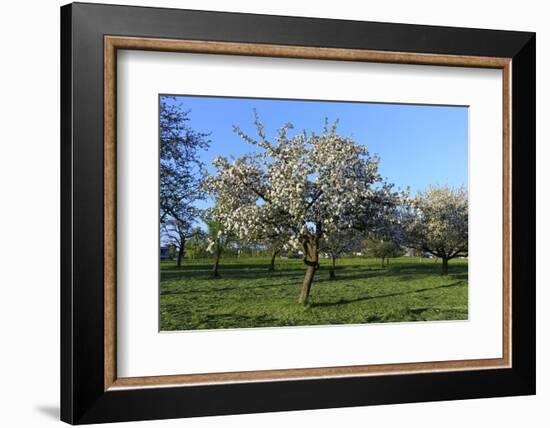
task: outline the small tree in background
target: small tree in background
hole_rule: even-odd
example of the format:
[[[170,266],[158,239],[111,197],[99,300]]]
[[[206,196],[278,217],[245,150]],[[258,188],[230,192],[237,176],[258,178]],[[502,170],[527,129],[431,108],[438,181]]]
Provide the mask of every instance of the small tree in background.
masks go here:
[[[466,257],[468,253],[468,196],[465,187],[454,188],[447,186],[431,186],[425,191],[417,194],[403,219],[403,227],[406,234],[407,245],[432,255],[442,260],[442,275],[448,275],[448,261],[458,257]]]
[[[187,219],[187,216],[181,216],[177,218],[170,216],[161,223],[162,230],[164,234],[164,239],[168,241],[169,245],[173,246],[176,251],[176,268],[180,268],[184,257],[187,240],[191,238],[193,234],[193,230],[190,223],[181,219]]]
[[[405,253],[404,249],[396,243],[391,241],[387,241],[375,239],[368,239],[365,243],[365,252],[368,258],[369,257],[377,258],[381,259],[381,266],[383,267],[389,265],[389,259],[403,256]]]
[[[326,235],[321,244],[321,251],[322,251],[329,255],[330,259],[329,272],[329,279],[336,279],[336,260],[343,255],[362,251],[361,250],[361,246],[363,239],[363,235],[354,229],[347,229],[347,230]]]
[[[207,233],[199,227],[195,227],[191,236],[186,245],[187,249],[187,253],[191,259],[205,258],[209,256],[207,249],[208,245]]]
[[[286,236],[274,236],[266,239],[266,243],[268,248],[270,252],[271,259],[268,268],[269,273],[275,271],[275,260],[288,245],[289,238]]]
[[[213,255],[213,260],[212,275],[215,277],[219,277],[219,265],[222,254],[229,246],[233,240],[231,234],[215,216],[215,207],[208,210],[204,216],[204,220],[207,226],[207,236],[208,244],[207,251]]]
[[[213,260],[212,275],[215,277],[219,277],[219,263],[224,247],[225,242],[222,225],[218,222],[214,220],[209,220],[211,221],[207,221],[208,233],[208,243],[207,251],[213,255]]]

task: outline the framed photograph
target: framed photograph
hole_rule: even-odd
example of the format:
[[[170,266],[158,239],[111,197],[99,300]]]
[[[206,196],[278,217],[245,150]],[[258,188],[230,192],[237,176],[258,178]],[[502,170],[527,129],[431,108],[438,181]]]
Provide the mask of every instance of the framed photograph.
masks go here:
[[[534,33],[75,3],[61,7],[61,190],[62,194],[61,371],[61,420],[77,424],[535,394],[535,37]]]

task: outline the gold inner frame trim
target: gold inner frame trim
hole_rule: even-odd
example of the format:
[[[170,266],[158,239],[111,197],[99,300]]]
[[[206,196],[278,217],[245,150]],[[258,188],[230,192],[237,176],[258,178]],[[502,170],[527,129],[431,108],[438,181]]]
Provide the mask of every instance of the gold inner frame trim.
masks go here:
[[[511,150],[511,58],[506,58],[377,51],[365,50],[243,43],[105,36],[104,41],[104,390],[151,387],[185,386],[226,383],[292,380],[318,378],[356,377],[360,376],[505,368],[511,367],[511,277],[512,273],[511,258],[511,187],[512,183]],[[117,374],[116,357],[117,328],[116,317],[116,258],[117,214],[116,208],[117,170],[116,127],[117,49],[250,56],[386,63],[486,68],[501,69],[503,85],[503,297],[503,318],[502,327],[503,341],[502,358],[412,363],[368,365],[214,373],[119,378]]]

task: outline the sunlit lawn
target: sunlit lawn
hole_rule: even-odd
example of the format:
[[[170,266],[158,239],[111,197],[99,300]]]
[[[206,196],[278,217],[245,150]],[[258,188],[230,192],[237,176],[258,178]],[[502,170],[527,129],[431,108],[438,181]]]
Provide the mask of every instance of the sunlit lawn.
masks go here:
[[[278,259],[275,272],[267,272],[268,258],[243,258],[223,259],[220,268],[221,278],[211,277],[211,260],[185,260],[181,268],[177,270],[173,261],[161,261],[160,312],[160,330],[180,330],[339,324],[347,324],[436,320],[463,320],[468,318],[468,269],[467,260],[452,260],[449,265],[449,276],[440,276],[440,264],[431,259],[405,257],[391,260],[389,267],[381,268],[379,260],[359,258],[338,259],[335,281],[329,279],[328,260],[322,260],[313,284],[309,302],[305,307],[297,303],[305,267],[300,259]]]

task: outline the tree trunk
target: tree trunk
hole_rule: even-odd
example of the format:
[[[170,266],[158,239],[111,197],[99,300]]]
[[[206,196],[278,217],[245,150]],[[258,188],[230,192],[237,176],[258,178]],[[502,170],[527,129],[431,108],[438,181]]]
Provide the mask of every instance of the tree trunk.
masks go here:
[[[336,257],[334,256],[332,256],[331,265],[329,268],[329,277],[330,279],[334,279],[336,278],[335,271],[335,265]]]
[[[315,273],[318,267],[318,246],[316,241],[307,240],[302,246],[304,251],[304,263],[308,266],[304,277],[303,286],[300,295],[299,299],[299,303],[305,305],[309,297],[311,287]]]
[[[177,260],[176,267],[179,269],[181,266],[185,251],[184,243],[182,242],[179,246],[177,257]]]
[[[316,266],[308,265],[305,275],[301,292],[299,300],[299,303],[304,305],[307,303],[316,269]]]
[[[448,274],[448,259],[446,258],[442,258],[442,275],[444,275],[444,276]]]
[[[214,277],[218,277],[220,276],[218,271],[219,263],[221,255],[221,250],[218,248],[216,248],[214,256],[214,260],[212,274]]]
[[[275,270],[275,263],[276,257],[278,253],[277,249],[272,251],[270,266],[269,264],[268,271],[271,272]]]
[[[381,267],[383,268],[385,267],[385,263],[383,262],[385,262],[385,258],[383,256],[381,259]]]

